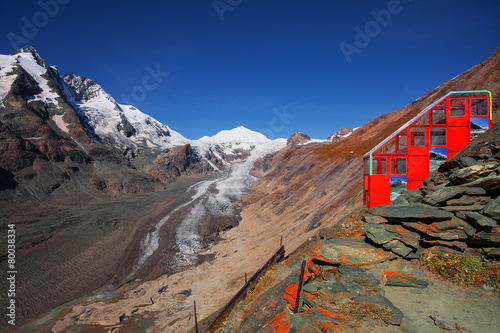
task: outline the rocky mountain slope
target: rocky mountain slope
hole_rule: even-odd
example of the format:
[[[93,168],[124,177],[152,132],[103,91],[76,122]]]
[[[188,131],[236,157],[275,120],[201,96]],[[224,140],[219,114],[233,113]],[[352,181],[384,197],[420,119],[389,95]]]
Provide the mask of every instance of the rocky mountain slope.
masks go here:
[[[494,291],[500,284],[498,272],[500,255],[500,178],[498,171],[500,164],[500,124],[496,123],[493,127],[432,173],[417,190],[405,192],[392,203],[369,209],[365,207],[349,214],[337,226],[321,229],[318,235],[303,244],[284,261],[272,267],[246,295],[210,332],[309,332],[342,330],[352,332],[366,331],[373,332],[439,332],[443,330],[458,332],[494,332],[500,323],[497,313],[500,309],[499,297]],[[444,280],[425,267],[427,260],[438,254],[464,255],[498,263],[495,274],[475,288],[462,289]],[[302,261],[306,263],[300,301],[297,305],[298,279]],[[459,272],[463,280],[477,267]],[[213,316],[199,325],[204,329],[212,321]],[[448,274],[454,274],[450,265]]]
[[[362,156],[377,143],[392,133],[426,107],[449,91],[470,90],[490,90],[493,98],[494,123],[498,115],[500,91],[500,47],[492,56],[452,80],[448,81],[404,107],[374,119],[354,131],[342,140],[332,143],[312,143],[305,145],[290,145],[257,163],[254,173],[261,179],[253,187],[254,192],[244,199],[247,205],[244,211],[264,223],[280,223],[287,220],[288,232],[282,236],[298,235],[292,239],[301,239],[291,247],[294,248],[313,234],[316,227],[330,225],[349,212],[362,206]]]
[[[126,194],[154,192],[163,189],[165,185],[180,177],[202,176],[226,168],[233,162],[247,158],[257,145],[272,141],[259,134],[242,127],[220,133],[211,138],[205,137],[199,140],[188,140],[178,133],[132,106],[119,104],[97,84],[90,79],[71,73],[60,76],[56,69],[41,58],[34,48],[28,46],[9,55],[0,55],[0,143],[0,171],[3,176],[0,185],[2,199],[13,202],[12,206],[3,205],[0,209],[0,216],[9,217],[20,209],[36,209],[39,204],[84,202],[96,198],[116,197]]]
[[[187,140],[178,133],[131,106],[119,104],[97,84],[91,80],[75,74],[60,75],[55,67],[51,66],[31,47],[26,47],[8,55],[0,55],[0,201],[0,223],[14,223],[16,227],[16,253],[19,265],[19,278],[23,283],[17,299],[20,305],[17,312],[19,321],[23,321],[63,303],[90,293],[106,285],[119,284],[126,279],[137,260],[136,256],[140,251],[141,238],[176,205],[181,205],[189,199],[183,194],[193,183],[216,173],[218,178],[228,172],[234,162],[254,160],[285,146],[284,140],[269,140],[260,134],[241,127],[199,140]],[[169,248],[175,226],[173,222],[161,229],[165,236],[162,245]],[[6,254],[0,256],[0,267],[6,268]],[[183,219],[180,213],[172,218],[176,221]],[[209,227],[205,234],[213,232]]]
[[[61,318],[55,327],[59,330],[74,324],[113,327],[118,326],[131,330],[146,319],[153,321],[155,329],[182,333],[194,326],[192,313],[193,299],[197,303],[198,318],[207,317],[225,305],[244,284],[243,272],[252,274],[260,268],[279,246],[281,235],[287,252],[299,249],[294,256],[297,260],[311,253],[314,243],[302,244],[315,235],[321,227],[329,229],[338,223],[346,225],[335,236],[351,235],[358,236],[365,231],[351,228],[355,217],[348,214],[362,207],[362,155],[430,104],[450,91],[481,89],[489,89],[493,94],[494,123],[498,116],[498,99],[500,92],[500,48],[490,58],[414,101],[405,107],[380,116],[359,128],[347,137],[335,143],[313,143],[303,144],[304,135],[296,135],[292,142],[296,142],[273,154],[267,156],[255,164],[254,174],[261,179],[252,186],[253,193],[243,198],[244,205],[240,225],[224,234],[227,240],[216,245],[208,253],[216,258],[211,262],[202,264],[191,270],[136,286],[129,291],[122,289],[121,299],[111,304],[99,303],[75,306],[65,318]],[[268,315],[271,304],[258,305],[257,300],[267,301],[267,295],[250,302],[245,310],[243,318],[256,314]],[[346,248],[345,244],[330,244],[328,248],[342,247],[331,253],[338,255]],[[282,313],[273,321],[275,329],[285,319]],[[126,314],[129,318],[121,324],[118,314]],[[373,247],[374,255],[388,252]],[[287,276],[279,275],[275,282],[283,281]],[[279,296],[283,296],[288,285],[282,283],[283,291]],[[364,290],[375,298],[373,291]],[[351,271],[344,274],[350,280]],[[285,268],[289,273],[295,269]]]

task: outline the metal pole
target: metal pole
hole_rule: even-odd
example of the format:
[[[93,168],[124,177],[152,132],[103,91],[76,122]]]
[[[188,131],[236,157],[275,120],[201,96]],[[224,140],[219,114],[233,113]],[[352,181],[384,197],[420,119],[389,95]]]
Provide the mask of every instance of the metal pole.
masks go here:
[[[196,301],[194,301],[194,311],[195,325],[195,329],[196,333],[199,333],[198,330],[197,316],[196,309]]]
[[[302,287],[304,275],[306,264],[306,260],[303,260],[302,264],[301,271],[299,278],[299,282],[297,291],[296,302],[295,306],[294,313],[298,313],[299,307],[300,295]]]
[[[245,273],[245,285],[248,283],[247,278],[247,273]]]

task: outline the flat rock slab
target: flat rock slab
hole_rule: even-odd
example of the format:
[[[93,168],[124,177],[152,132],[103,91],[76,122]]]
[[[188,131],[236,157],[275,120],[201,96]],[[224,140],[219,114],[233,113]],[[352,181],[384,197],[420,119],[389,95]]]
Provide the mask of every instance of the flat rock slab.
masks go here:
[[[500,188],[500,176],[490,176],[483,178],[478,179],[469,183],[464,184],[461,186],[468,186],[472,188],[474,187],[483,189],[488,190],[492,190]]]
[[[457,196],[465,194],[470,195],[485,195],[485,190],[481,188],[470,187],[460,186],[453,186],[451,187],[446,187],[438,190],[424,197],[424,202],[425,202],[433,206],[435,206],[445,202]]]
[[[343,328],[347,328],[343,320],[343,316],[324,309],[310,309],[310,310],[296,314],[292,313],[287,313],[290,325],[289,330],[282,330],[280,326],[275,328],[274,332],[311,332],[342,331]]]
[[[494,200],[492,200],[487,204],[482,212],[483,213],[488,216],[498,221],[500,220],[500,199],[498,198]]]
[[[495,220],[485,216],[479,213],[468,211],[461,211],[456,213],[456,216],[461,219],[465,220],[475,225],[475,226],[484,227],[493,227],[497,225],[497,223]]]
[[[399,220],[406,219],[433,219],[440,220],[452,218],[454,214],[440,209],[436,207],[432,207],[427,205],[414,203],[416,204],[408,204],[392,205],[392,204],[375,207],[370,210],[370,214],[390,219],[395,219]]]
[[[358,266],[384,262],[385,261],[396,258],[394,254],[379,249],[361,240],[353,239],[334,239],[315,244],[311,259],[333,265],[351,265]]]
[[[476,234],[470,241],[472,243],[487,247],[495,247],[500,246],[500,226],[496,226],[492,228],[491,227],[491,231],[482,231]]]
[[[429,277],[425,274],[413,273],[393,271],[384,271],[382,278],[383,284],[387,286],[401,287],[424,288],[428,287],[429,281]]]
[[[486,164],[477,164],[457,170],[449,176],[450,180],[457,184],[462,184],[471,182],[483,177],[488,174],[493,170],[498,167],[498,163],[488,163]]]

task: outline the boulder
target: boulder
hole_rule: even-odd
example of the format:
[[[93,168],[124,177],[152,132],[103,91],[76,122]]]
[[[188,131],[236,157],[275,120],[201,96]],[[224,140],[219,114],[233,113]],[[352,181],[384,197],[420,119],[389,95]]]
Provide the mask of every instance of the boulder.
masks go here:
[[[436,222],[429,225],[429,230],[428,235],[446,240],[465,239],[472,236],[476,233],[476,229],[469,224],[462,220],[455,217],[448,221]]]
[[[491,231],[481,231],[474,235],[473,237],[470,241],[471,244],[474,244],[486,247],[500,246],[500,226],[496,226],[491,229]]]
[[[385,229],[384,225],[378,224],[374,225],[365,225],[364,230],[367,237],[375,243],[381,245],[386,243],[394,239],[394,234],[393,234],[389,232]]]
[[[338,267],[340,274],[338,280],[339,282],[350,283],[356,283],[366,288],[374,288],[379,286],[380,282],[374,275],[370,273],[366,273],[366,269],[364,269],[359,267],[343,265]]]
[[[472,182],[463,184],[462,186],[467,187],[474,187],[481,188],[487,190],[494,190],[500,188],[500,176],[496,175],[489,175],[489,176],[482,178],[480,178]]]
[[[382,246],[387,250],[389,250],[403,257],[407,257],[409,255],[413,252],[415,252],[415,249],[409,246],[408,246],[399,240],[398,239],[394,239],[389,242],[383,244]]]
[[[486,193],[484,189],[480,188],[469,187],[459,186],[450,186],[452,187],[447,187],[439,189],[432,193],[424,197],[423,201],[433,206],[439,205],[457,196],[465,194],[472,195],[483,195]]]
[[[483,249],[488,257],[496,260],[500,260],[500,248],[496,247],[494,248],[483,248]]]
[[[353,265],[357,266],[383,262],[395,258],[393,254],[389,252],[386,252],[367,243],[361,240],[353,239],[333,239],[326,241],[315,244],[312,254],[312,260],[320,263],[324,263],[330,265]]]
[[[408,219],[431,219],[440,220],[452,218],[453,214],[440,209],[435,207],[431,207],[427,205],[416,203],[413,204],[393,205],[384,205],[371,208],[370,212],[372,215],[381,216],[388,219],[395,219],[399,220]]]
[[[428,225],[420,222],[401,222],[404,227],[414,231],[427,234],[429,236],[445,240],[454,240],[465,239],[469,238],[475,234],[476,230],[470,225],[464,221],[455,217],[447,221],[437,222],[432,223]]]
[[[498,221],[500,221],[500,196],[498,199],[492,200],[489,201],[481,212],[482,213]]]
[[[407,287],[420,288],[426,288],[429,283],[429,277],[425,274],[414,273],[391,271],[386,271],[383,273],[382,280],[383,284],[387,286]]]
[[[463,166],[468,167],[475,165],[478,163],[475,159],[469,156],[463,156],[459,158],[460,162]]]
[[[466,221],[472,224],[477,227],[493,227],[497,225],[496,221],[490,218],[476,212],[466,211],[460,211],[456,213],[457,217]]]
[[[322,309],[309,309],[306,311],[295,314],[291,312],[287,312],[286,316],[288,320],[290,329],[286,329],[287,325],[283,325],[282,320],[278,320],[274,325],[268,325],[272,327],[264,326],[261,331],[264,332],[319,332],[328,329],[332,331],[341,331],[347,327],[340,315],[330,311]]]
[[[369,224],[376,224],[387,223],[388,221],[388,220],[380,216],[376,216],[369,214],[365,214],[362,216],[362,220]]]
[[[457,199],[452,199],[447,201],[445,205],[452,206],[459,206],[478,205],[483,205],[487,203],[490,199],[490,197],[484,196],[469,196],[465,195]]]
[[[387,224],[383,226],[387,231],[393,234],[394,234],[394,239],[397,239],[406,244],[414,248],[416,248],[419,246],[420,236],[419,234],[408,230],[398,225],[389,225]]]
[[[453,173],[448,178],[453,182],[457,184],[462,184],[469,183],[483,177],[488,174],[493,170],[498,167],[498,163],[492,162],[485,164],[477,164],[464,168],[458,170]]]

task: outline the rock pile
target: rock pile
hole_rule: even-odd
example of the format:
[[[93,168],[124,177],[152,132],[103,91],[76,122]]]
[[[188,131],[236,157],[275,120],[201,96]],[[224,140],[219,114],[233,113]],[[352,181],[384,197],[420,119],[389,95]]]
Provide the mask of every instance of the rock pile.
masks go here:
[[[500,142],[485,142],[474,151],[470,149],[441,165],[438,170],[430,175],[419,189],[404,193],[391,204],[372,208],[363,217],[365,234],[370,241],[405,258],[416,259],[430,252],[462,253],[490,259],[500,259]]]

